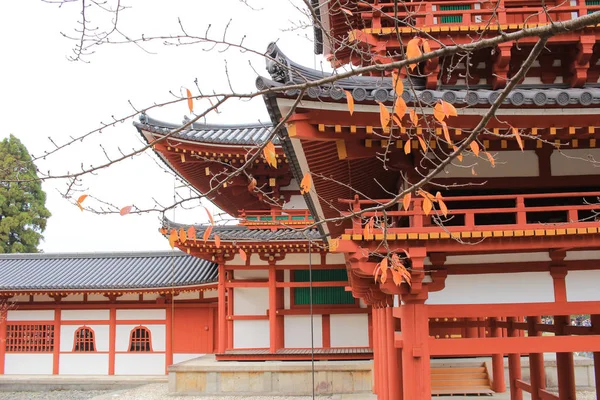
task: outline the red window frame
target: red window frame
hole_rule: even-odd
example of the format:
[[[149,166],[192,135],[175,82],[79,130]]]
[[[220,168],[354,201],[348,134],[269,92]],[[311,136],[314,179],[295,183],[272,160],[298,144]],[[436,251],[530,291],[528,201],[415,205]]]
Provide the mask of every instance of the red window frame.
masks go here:
[[[139,353],[153,352],[152,346],[152,342],[151,331],[146,327],[140,325],[131,330],[130,334],[130,338],[128,350],[130,352],[141,352]]]
[[[73,352],[86,352],[84,353],[92,352],[96,352],[97,350],[95,342],[95,333],[93,329],[88,326],[82,326],[77,329],[74,333],[74,339]]]
[[[19,353],[53,353],[55,344],[55,325],[48,323],[12,323],[6,325],[6,335],[5,348],[6,352]]]

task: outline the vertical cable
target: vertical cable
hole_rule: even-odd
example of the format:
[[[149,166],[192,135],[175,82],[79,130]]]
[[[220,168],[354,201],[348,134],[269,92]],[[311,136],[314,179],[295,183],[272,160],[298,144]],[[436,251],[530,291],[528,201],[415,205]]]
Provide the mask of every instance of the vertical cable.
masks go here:
[[[312,399],[315,400],[315,366],[314,353],[315,349],[314,344],[314,324],[313,317],[314,319],[313,310],[313,291],[312,268],[312,248],[310,238],[308,242],[309,246],[308,250],[309,260],[309,306],[310,318],[311,340],[311,367],[312,389]]]

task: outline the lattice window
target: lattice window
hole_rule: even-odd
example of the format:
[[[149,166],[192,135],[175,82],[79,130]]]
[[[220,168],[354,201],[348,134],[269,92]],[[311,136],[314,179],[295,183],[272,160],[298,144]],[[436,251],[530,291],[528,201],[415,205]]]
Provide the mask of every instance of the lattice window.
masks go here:
[[[470,10],[472,6],[468,5],[440,5],[440,11],[455,11]],[[463,17],[462,15],[446,15],[441,17],[441,23],[462,23]]]
[[[93,352],[96,350],[95,345],[94,331],[90,328],[85,326],[79,328],[75,333],[74,347],[73,352]]]
[[[318,305],[328,305],[355,304],[355,300],[351,292],[346,292],[344,287],[340,286],[332,287],[313,287],[312,298],[313,304]],[[325,270],[312,270],[312,278],[313,282],[333,281],[347,281],[348,278],[346,269],[329,269]],[[306,305],[310,304],[310,288],[305,287],[294,288],[294,305]],[[294,280],[297,282],[309,282],[309,270],[296,270],[294,273]]]
[[[145,327],[137,327],[132,330],[130,336],[130,341],[129,352],[152,352],[151,337],[149,329]]]
[[[10,324],[6,326],[6,352],[53,352],[54,348],[54,325],[42,324]]]

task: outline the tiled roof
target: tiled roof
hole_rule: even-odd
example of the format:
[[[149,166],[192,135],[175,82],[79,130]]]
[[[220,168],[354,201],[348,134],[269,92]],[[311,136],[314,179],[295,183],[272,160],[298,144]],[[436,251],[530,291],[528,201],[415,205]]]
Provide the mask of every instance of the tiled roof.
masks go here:
[[[187,129],[171,136],[173,137],[198,142],[218,144],[239,145],[258,145],[265,142],[273,126],[271,122],[262,123],[229,125],[202,124],[194,123],[191,129]],[[135,121],[134,124],[139,131],[143,130],[162,135],[166,135],[174,129],[179,128],[188,121],[183,121],[180,125],[157,120],[142,114],[139,122]],[[277,144],[277,137],[274,137],[274,143]]]
[[[297,230],[284,228],[274,230],[268,229],[249,229],[244,226],[215,226],[212,231],[209,240],[213,239],[217,233],[222,241],[261,241],[292,241],[321,240],[321,235],[317,229],[304,230],[300,229]],[[182,228],[186,229],[192,226],[177,223],[164,219],[163,226],[168,229],[177,229]],[[194,225],[196,230],[198,239],[202,239],[207,226],[205,225]]]
[[[146,253],[108,253],[12,254],[0,254],[0,291],[41,290],[107,290],[178,287],[216,282],[218,273],[217,264],[178,252],[150,252]]]
[[[505,99],[503,104],[516,106],[531,105],[540,107],[550,105],[566,106],[571,105],[588,106],[594,104],[600,104],[600,88],[591,87],[577,88],[558,88],[554,85],[546,87],[542,85],[521,85]],[[305,94],[307,98],[340,100],[345,98],[345,91],[350,91],[355,101],[393,102],[394,96],[390,77],[358,76],[340,79],[331,84],[309,88]],[[256,86],[260,90],[287,84],[299,84],[332,76],[332,74],[303,66],[290,60],[273,42],[267,50],[267,55],[272,59],[267,59],[267,69],[272,79],[257,77]],[[425,90],[423,79],[413,78],[412,85],[416,90],[405,90],[402,96],[406,102],[414,102],[416,98],[425,104],[432,104],[441,99],[454,104],[471,106],[492,104],[499,96],[501,90],[491,90],[480,87],[474,87],[469,90],[457,87],[449,87],[445,90]],[[299,95],[299,90],[290,90],[285,95],[294,96]],[[411,87],[405,83],[406,88]]]

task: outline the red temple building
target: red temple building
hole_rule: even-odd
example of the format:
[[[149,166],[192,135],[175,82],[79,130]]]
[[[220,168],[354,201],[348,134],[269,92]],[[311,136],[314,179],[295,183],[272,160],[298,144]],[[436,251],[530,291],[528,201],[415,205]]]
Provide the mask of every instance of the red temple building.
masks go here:
[[[214,193],[209,200],[240,221],[238,225],[213,226],[207,240],[202,240],[209,226],[191,226],[164,219],[163,234],[178,233],[174,245],[191,256],[218,264],[214,351],[218,361],[373,360],[373,390],[379,400],[428,399],[435,394],[486,394],[509,391],[512,400],[522,399],[525,391],[534,399],[575,399],[575,352],[593,352],[594,365],[600,365],[600,219],[600,174],[597,168],[600,105],[598,27],[594,26],[549,38],[546,49],[513,92],[509,94],[477,142],[495,161],[468,151],[428,183],[424,190],[441,193],[449,213],[427,211],[426,197],[414,192],[408,201],[376,212],[355,213],[386,203],[436,166],[431,160],[451,152],[440,125],[432,125],[434,105],[443,100],[458,110],[448,123],[451,142],[459,143],[473,129],[529,54],[537,39],[527,38],[476,51],[463,63],[444,58],[422,62],[401,96],[409,107],[420,107],[418,123],[410,124],[408,115],[402,117],[402,127],[381,127],[380,104],[392,108],[396,96],[390,74],[378,72],[309,88],[274,140],[277,168],[261,158]],[[541,12],[539,1],[510,0],[488,3],[458,0],[403,3],[399,16],[405,24],[394,23],[392,2],[350,1],[317,2],[321,25],[316,48],[334,66],[371,64],[399,59],[400,50],[417,34],[429,36],[431,49],[487,37],[600,11],[600,3],[590,0],[556,1],[548,14]],[[207,194],[223,172],[239,169],[249,151],[262,143],[297,101],[299,89],[263,95],[271,122],[246,125],[195,124],[172,135],[182,124],[163,123],[144,115],[134,125],[148,142],[170,136],[153,145],[160,158],[196,191]],[[267,50],[269,75],[256,80],[258,90],[313,81],[331,75],[294,63],[273,43]],[[410,284],[374,278],[383,257],[406,257]],[[544,354],[556,355],[556,377],[545,376]],[[591,326],[571,326],[571,315],[590,315]],[[310,173],[312,188],[303,194],[299,183]],[[492,363],[474,366],[466,361],[489,357]],[[354,99],[354,113],[348,112],[347,93]],[[185,391],[183,380],[174,382],[174,390]],[[552,379],[559,395],[547,389]],[[519,131],[522,149],[512,129]],[[428,145],[424,152],[417,135]],[[526,359],[530,373],[522,370]]]

